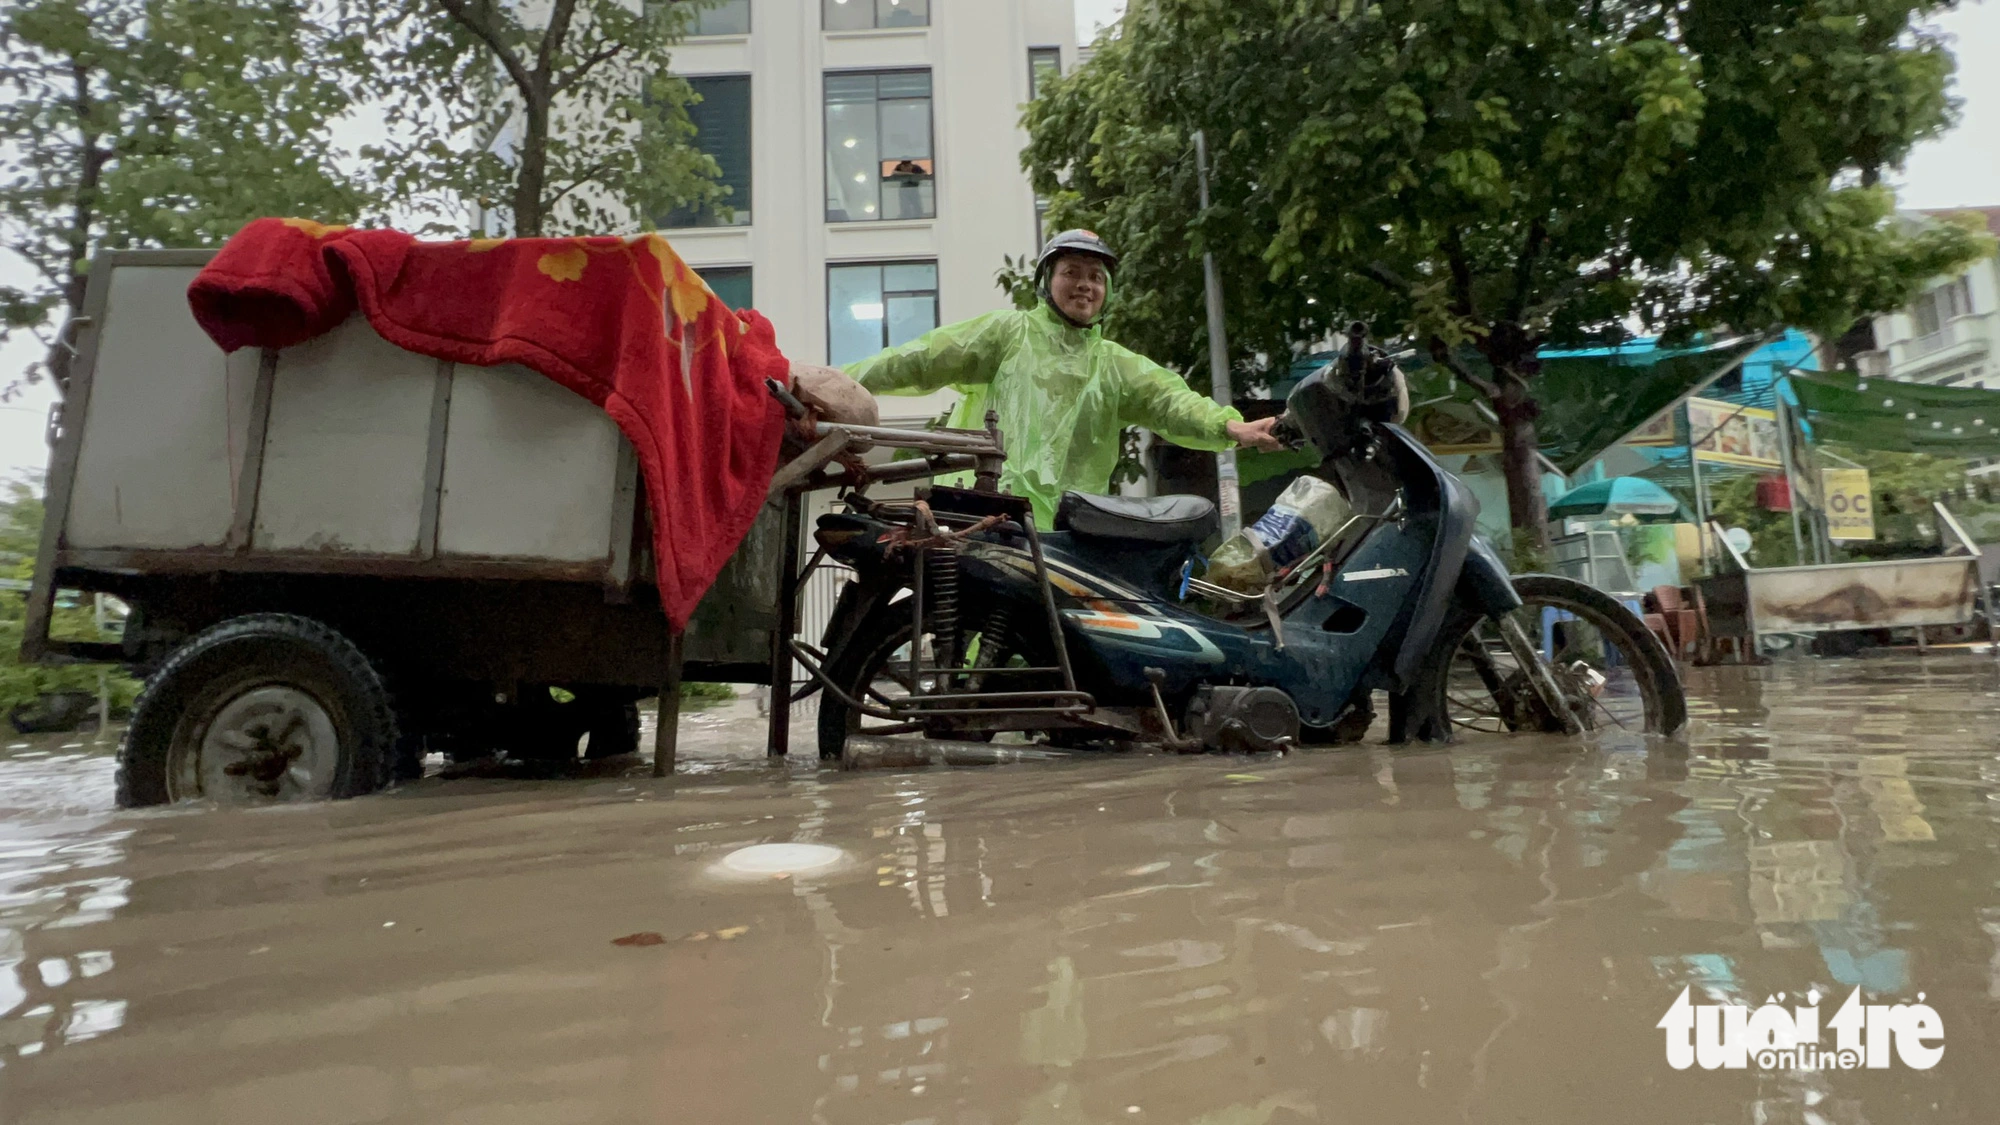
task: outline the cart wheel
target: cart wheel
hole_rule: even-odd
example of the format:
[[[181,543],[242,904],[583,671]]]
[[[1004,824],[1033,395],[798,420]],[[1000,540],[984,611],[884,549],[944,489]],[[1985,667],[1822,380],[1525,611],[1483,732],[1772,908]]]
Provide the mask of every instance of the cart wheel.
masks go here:
[[[229,805],[352,797],[383,786],[397,740],[394,715],[383,682],[364,655],[340,633],[317,621],[285,614],[258,614],[230,619],[203,632],[176,650],[149,680],[133,711],[119,759],[118,802],[127,807],[207,799]]]
[[[584,756],[588,761],[638,753],[640,747],[641,735],[640,715],[637,702],[621,703],[600,702],[594,706]]]

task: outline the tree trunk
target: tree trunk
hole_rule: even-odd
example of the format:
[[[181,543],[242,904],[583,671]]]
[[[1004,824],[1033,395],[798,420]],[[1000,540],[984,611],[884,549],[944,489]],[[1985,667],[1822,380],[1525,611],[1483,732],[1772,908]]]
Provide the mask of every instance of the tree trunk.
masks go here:
[[[513,237],[542,237],[545,217],[543,200],[545,188],[550,98],[545,88],[530,95],[525,106],[526,128],[520,152],[520,166],[513,202],[514,220]]]
[[[87,269],[91,229],[95,221],[95,204],[105,165],[112,154],[99,146],[100,133],[93,124],[95,105],[90,86],[91,72],[83,62],[71,60],[70,71],[75,87],[73,109],[78,119],[80,161],[77,190],[67,240],[69,247],[68,275],[63,288],[64,315],[58,322],[57,336],[45,362],[58,394],[66,396],[69,380],[72,342],[63,331],[70,318],[81,314],[87,289]]]
[[[1520,379],[1503,370],[1500,383],[1501,395],[1495,406],[1500,423],[1502,446],[1501,458],[1506,484],[1511,526],[1516,530],[1516,541],[1543,553],[1549,548],[1547,502],[1541,485],[1542,471],[1536,422],[1540,409]]]

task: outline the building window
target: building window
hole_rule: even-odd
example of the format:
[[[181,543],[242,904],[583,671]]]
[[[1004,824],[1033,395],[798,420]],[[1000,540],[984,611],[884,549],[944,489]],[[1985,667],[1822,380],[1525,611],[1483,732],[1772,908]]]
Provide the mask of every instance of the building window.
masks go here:
[[[1041,97],[1048,80],[1061,75],[1060,49],[1055,47],[1038,47],[1029,49],[1030,83],[1030,100],[1036,100]]]
[[[1916,335],[1926,336],[1937,332],[1954,318],[1969,315],[1972,311],[1969,276],[1962,276],[1947,284],[1931,290],[1919,296],[1912,308],[1911,315],[1916,327]]]
[[[701,100],[687,106],[687,113],[696,131],[691,143],[716,161],[721,173],[719,181],[729,192],[718,205],[679,208],[658,221],[661,228],[674,228],[747,225],[751,222],[752,153],[751,142],[751,78],[747,75],[694,76],[685,80]]]
[[[828,356],[831,364],[845,365],[920,336],[938,325],[937,267],[935,262],[899,262],[891,263],[841,264],[828,266]]]
[[[1060,49],[1055,47],[1029,48],[1030,100],[1037,100],[1043,95],[1048,80],[1061,75]],[[1035,245],[1039,250],[1046,240],[1045,217],[1050,201],[1037,193],[1034,200]]]
[[[830,31],[863,30],[928,26],[930,22],[930,0],[822,0],[824,29]]]
[[[697,271],[712,293],[731,309],[738,310],[753,308],[752,268],[745,267],[701,267]]]
[[[1970,288],[1970,275],[1963,275],[1939,290],[1944,314],[1947,319],[1971,314],[1973,310]]]
[[[927,218],[935,217],[934,164],[932,158],[931,75],[926,71],[828,73],[825,82],[826,216],[828,223]]]
[[[688,36],[740,35],[750,32],[750,0],[720,0],[697,9]]]

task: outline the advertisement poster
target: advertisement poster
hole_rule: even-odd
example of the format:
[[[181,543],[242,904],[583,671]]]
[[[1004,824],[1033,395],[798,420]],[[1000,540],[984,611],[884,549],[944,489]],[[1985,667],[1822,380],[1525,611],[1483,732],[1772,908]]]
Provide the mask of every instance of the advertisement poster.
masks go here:
[[[1669,410],[1653,418],[1636,430],[1623,441],[1624,445],[1660,447],[1680,444],[1676,432],[1674,411]]]
[[[1470,404],[1448,401],[1433,404],[1413,411],[1407,428],[1436,455],[1496,453],[1503,449],[1500,435]]]
[[[1869,473],[1866,469],[1822,469],[1821,476],[1826,502],[1825,511],[1829,538],[1836,541],[1874,540],[1875,536],[1872,514],[1872,495]]]
[[[1775,413],[1767,409],[1742,407],[1730,402],[1692,398],[1687,402],[1692,440],[1696,441],[1701,461],[1775,470],[1780,466]]]

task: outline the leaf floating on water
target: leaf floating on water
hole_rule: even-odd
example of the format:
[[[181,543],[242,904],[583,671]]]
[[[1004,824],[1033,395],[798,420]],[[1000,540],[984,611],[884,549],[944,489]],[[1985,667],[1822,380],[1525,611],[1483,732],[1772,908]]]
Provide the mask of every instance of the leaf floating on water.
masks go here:
[[[663,936],[656,932],[637,932],[613,939],[612,944],[619,946],[635,947],[640,946],[649,946],[662,944],[666,941]]]
[[[749,927],[745,924],[724,929],[720,929],[714,933],[719,940],[731,940],[747,932]]]

